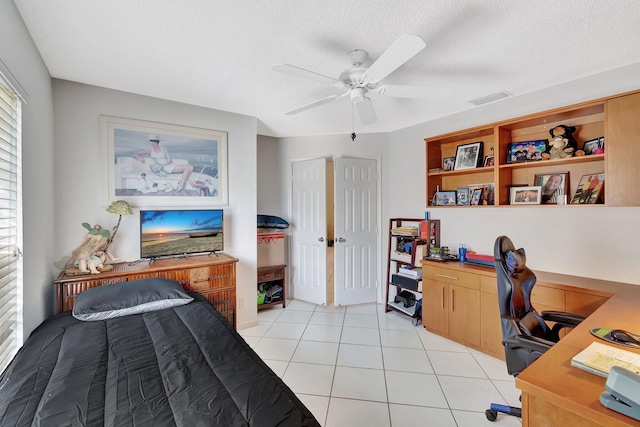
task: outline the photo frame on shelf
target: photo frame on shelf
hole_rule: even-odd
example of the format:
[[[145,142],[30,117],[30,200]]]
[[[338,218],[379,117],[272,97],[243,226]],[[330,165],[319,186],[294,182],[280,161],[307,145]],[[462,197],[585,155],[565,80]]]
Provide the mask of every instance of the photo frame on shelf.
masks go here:
[[[449,157],[447,157],[443,158],[443,171],[453,171],[454,169],[455,161],[455,157],[453,156]]]
[[[494,183],[480,183],[478,184],[474,184],[467,186],[470,190],[470,197],[472,201],[476,189],[481,189],[480,196],[478,200],[476,205],[494,205],[494,190],[495,186]]]
[[[507,154],[507,163],[517,163],[542,160],[542,153],[547,151],[548,140],[544,139],[545,140],[536,140],[510,143]]]
[[[227,148],[227,132],[147,121],[107,116],[100,116],[100,133],[105,161],[103,172],[107,184],[104,188],[105,198],[108,203],[117,200],[124,200],[137,207],[153,207],[183,205],[198,206],[228,205]]]
[[[540,204],[541,200],[542,186],[520,186],[516,187],[510,187],[510,205],[525,205]]]
[[[551,172],[540,174],[536,174],[534,180],[534,185],[542,187],[541,198],[541,204],[562,204],[566,200],[569,190],[569,172]]]
[[[604,149],[604,137],[600,137],[587,141],[585,141],[583,146],[583,150],[585,154],[585,155],[589,155],[596,154],[596,152],[600,149]]]
[[[604,173],[591,174],[583,175],[579,182],[575,193],[571,201],[571,204],[595,204],[601,201],[604,193],[605,175]]]
[[[481,141],[457,146],[455,159],[454,170],[472,169],[478,167],[483,155],[483,142]]]
[[[461,187],[456,190],[456,199],[457,205],[464,206],[468,206],[470,203],[470,196],[469,187]]]
[[[483,167],[493,167],[494,165],[494,155],[488,155],[484,157]]]
[[[435,194],[434,201],[434,206],[456,206],[456,191],[440,191]]]
[[[476,188],[469,188],[470,192],[470,205],[474,206],[478,206],[482,197],[483,189],[482,187],[478,187]]]

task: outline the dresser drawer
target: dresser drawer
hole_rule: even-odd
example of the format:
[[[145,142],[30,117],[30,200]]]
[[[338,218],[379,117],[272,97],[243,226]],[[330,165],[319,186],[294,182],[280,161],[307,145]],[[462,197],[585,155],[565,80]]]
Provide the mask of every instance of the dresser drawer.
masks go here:
[[[423,278],[425,277],[429,279],[450,284],[453,284],[467,288],[479,290],[480,288],[480,276],[476,274],[466,272],[454,269],[451,269],[434,266],[430,266],[425,269],[423,267]]]
[[[188,283],[184,285],[185,289],[199,292],[211,289],[231,287],[234,286],[235,280],[233,272],[234,272],[232,265],[218,265],[220,266],[203,267],[190,269],[188,273],[189,277]]]
[[[277,280],[284,279],[284,267],[259,267],[257,273],[257,282],[265,282]]]
[[[199,293],[210,302],[215,308],[219,312],[224,315],[228,319],[228,313],[233,313],[235,305],[235,289],[230,289],[228,290],[202,292]]]

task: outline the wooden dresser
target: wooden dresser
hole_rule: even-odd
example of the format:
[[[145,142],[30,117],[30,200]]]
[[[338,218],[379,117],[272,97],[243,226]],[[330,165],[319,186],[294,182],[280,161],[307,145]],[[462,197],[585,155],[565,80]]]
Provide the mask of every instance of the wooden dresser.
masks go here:
[[[151,263],[147,261],[114,263],[113,270],[94,275],[89,274],[70,276],[63,273],[52,282],[56,288],[57,312],[67,311],[72,309],[78,294],[89,288],[153,277],[168,278],[178,281],[186,290],[200,293],[226,318],[229,323],[235,326],[236,296],[236,267],[237,259],[225,254],[203,255],[182,258],[175,258],[161,259]]]

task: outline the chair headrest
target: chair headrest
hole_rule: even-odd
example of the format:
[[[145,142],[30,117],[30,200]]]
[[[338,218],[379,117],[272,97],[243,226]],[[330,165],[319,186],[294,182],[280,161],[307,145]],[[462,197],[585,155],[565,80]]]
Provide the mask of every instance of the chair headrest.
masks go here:
[[[521,249],[507,251],[504,255],[505,260],[505,264],[507,272],[510,275],[516,274],[521,272],[525,270],[526,264],[526,256],[524,248],[519,248]]]

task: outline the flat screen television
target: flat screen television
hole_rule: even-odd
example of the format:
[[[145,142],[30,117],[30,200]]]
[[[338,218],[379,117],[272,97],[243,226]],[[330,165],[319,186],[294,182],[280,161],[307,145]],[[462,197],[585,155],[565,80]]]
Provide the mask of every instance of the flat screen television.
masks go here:
[[[223,209],[210,209],[208,210],[140,210],[140,258],[157,258],[173,256],[183,256],[199,253],[214,253],[224,249],[223,229]]]

